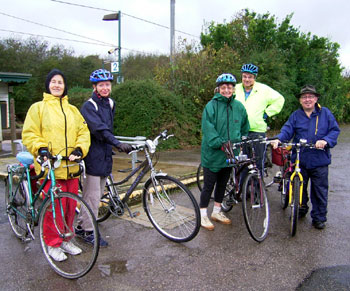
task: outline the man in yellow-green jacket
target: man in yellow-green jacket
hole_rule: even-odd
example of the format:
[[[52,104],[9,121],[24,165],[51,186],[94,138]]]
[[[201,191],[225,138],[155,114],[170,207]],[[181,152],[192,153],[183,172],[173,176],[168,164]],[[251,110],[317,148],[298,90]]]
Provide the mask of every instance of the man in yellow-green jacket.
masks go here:
[[[266,85],[258,82],[256,80],[258,72],[258,67],[253,64],[244,64],[241,69],[242,77],[242,83],[236,84],[236,100],[240,101],[245,106],[248,116],[250,126],[250,130],[248,136],[250,138],[256,138],[260,136],[265,137],[266,135],[267,126],[266,119],[277,114],[282,110],[284,103],[284,97],[278,92]],[[258,157],[257,163],[260,170],[263,170],[263,161],[265,149],[265,145],[263,144],[256,147],[256,153]]]

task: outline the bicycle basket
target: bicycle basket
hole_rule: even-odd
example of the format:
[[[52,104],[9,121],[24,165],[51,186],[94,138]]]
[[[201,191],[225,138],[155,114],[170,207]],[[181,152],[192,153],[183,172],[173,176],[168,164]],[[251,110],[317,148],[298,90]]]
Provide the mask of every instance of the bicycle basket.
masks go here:
[[[291,152],[288,150],[283,148],[279,148],[275,149],[272,148],[272,163],[278,166],[282,166],[286,164],[288,159],[287,160],[287,155]]]

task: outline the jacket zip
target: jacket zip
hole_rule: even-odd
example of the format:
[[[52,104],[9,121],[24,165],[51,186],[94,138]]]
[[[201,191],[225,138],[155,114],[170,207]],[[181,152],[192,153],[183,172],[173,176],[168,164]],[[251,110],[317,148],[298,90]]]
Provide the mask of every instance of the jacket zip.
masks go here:
[[[65,130],[65,156],[68,157],[68,149],[67,132],[67,122],[66,115],[64,111],[62,102],[62,98],[60,98],[60,104],[62,112],[64,116]],[[67,180],[69,176],[69,169],[67,166]],[[66,165],[68,165],[68,161],[66,161]]]

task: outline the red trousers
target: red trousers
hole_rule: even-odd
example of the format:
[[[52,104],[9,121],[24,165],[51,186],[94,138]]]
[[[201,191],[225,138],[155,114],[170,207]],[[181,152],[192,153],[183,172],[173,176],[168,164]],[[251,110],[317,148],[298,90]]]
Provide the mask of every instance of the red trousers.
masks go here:
[[[72,201],[71,199],[65,198],[61,199],[63,212],[64,212],[64,221],[62,218],[61,207],[57,204],[58,200],[55,200],[55,210],[57,228],[56,227],[54,223],[52,209],[52,203],[49,207],[44,217],[43,232],[45,242],[48,246],[57,247],[61,245],[64,240],[67,241],[71,238],[62,239],[64,238],[59,237],[59,233],[56,229],[58,228],[62,234],[63,233],[67,232],[66,226],[68,226],[72,232],[73,223],[75,215],[76,201]],[[79,184],[78,182],[78,178],[74,179],[64,180],[56,180],[56,185],[60,188],[62,192],[70,192],[76,194],[78,193]],[[48,193],[49,188],[51,184],[51,181],[48,181],[44,188],[45,193]]]

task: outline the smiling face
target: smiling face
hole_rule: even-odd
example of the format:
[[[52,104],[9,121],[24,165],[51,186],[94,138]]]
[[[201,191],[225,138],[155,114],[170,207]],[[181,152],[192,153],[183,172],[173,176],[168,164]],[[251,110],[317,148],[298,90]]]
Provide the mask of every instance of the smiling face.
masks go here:
[[[54,75],[50,81],[49,85],[49,89],[51,94],[56,97],[61,97],[63,94],[65,87],[64,81],[62,76],[60,75]]]
[[[299,101],[301,105],[304,110],[305,111],[309,112],[313,111],[318,100],[318,97],[314,94],[310,93],[306,93],[301,95]]]
[[[223,96],[227,98],[230,98],[233,94],[235,92],[235,88],[233,84],[229,83],[224,83],[219,86],[219,93]]]
[[[243,85],[246,90],[250,90],[253,86],[255,82],[255,77],[256,79],[255,75],[245,72],[243,72],[242,75],[242,81]]]
[[[111,92],[111,82],[109,81],[102,81],[92,85],[94,89],[100,96],[105,97],[109,97]]]

